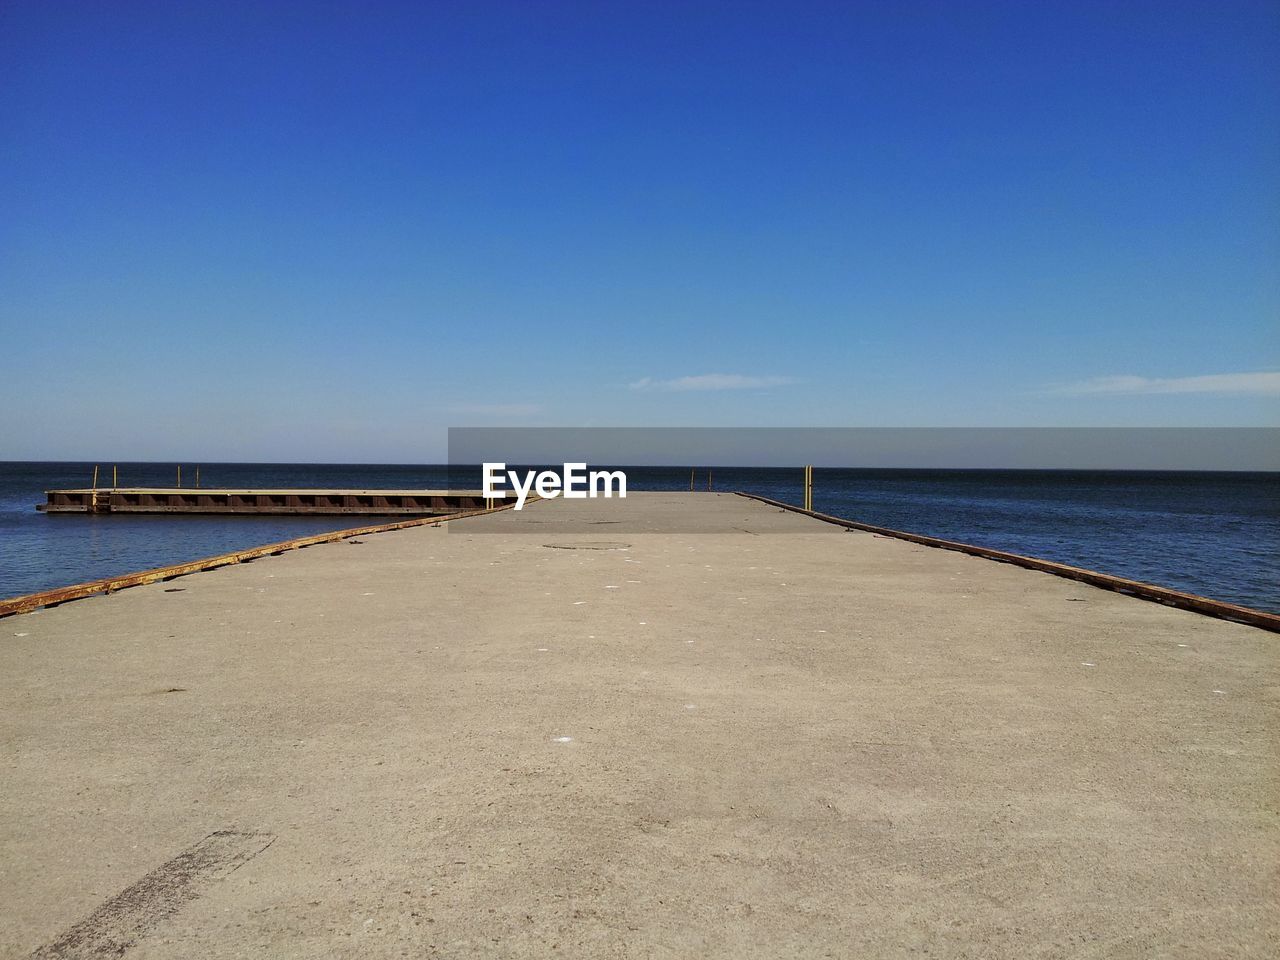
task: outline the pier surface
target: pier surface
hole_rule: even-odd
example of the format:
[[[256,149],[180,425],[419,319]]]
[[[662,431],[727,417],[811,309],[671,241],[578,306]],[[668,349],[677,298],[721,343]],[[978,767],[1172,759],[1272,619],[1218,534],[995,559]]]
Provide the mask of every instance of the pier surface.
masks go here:
[[[169,958],[292,957],[855,957],[1271,957],[1280,945],[1276,636],[1007,565],[832,526],[728,494],[633,494],[625,501],[544,501],[526,509],[338,542],[0,620],[0,956]]]

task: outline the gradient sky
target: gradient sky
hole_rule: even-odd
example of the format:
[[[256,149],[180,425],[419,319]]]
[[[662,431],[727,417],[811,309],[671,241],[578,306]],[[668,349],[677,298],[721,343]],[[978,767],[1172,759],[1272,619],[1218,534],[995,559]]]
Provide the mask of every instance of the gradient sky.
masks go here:
[[[1273,2],[1049,3],[87,3],[2,0],[0,33],[0,458],[415,461],[442,460],[448,425],[1176,426],[1280,424],[1280,7]]]

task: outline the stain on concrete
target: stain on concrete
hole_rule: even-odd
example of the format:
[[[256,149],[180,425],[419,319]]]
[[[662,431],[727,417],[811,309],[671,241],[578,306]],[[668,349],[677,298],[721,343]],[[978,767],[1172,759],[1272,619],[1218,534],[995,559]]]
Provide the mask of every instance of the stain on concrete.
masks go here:
[[[54,940],[31,954],[31,960],[80,960],[121,956],[159,924],[205,893],[209,888],[269,847],[275,838],[273,834],[225,830],[212,833],[104,903],[98,909]]]

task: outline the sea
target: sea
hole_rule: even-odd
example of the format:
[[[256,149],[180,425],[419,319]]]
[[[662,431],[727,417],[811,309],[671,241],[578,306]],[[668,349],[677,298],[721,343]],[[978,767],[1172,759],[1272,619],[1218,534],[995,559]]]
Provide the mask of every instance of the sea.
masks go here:
[[[814,469],[814,509],[861,522],[1050,559],[1280,614],[1280,473],[1135,471],[882,469]],[[0,599],[223,553],[314,533],[378,522],[368,517],[244,517],[149,515],[46,515],[35,510],[47,489],[88,487],[92,482],[93,463],[0,461]],[[201,487],[406,489],[479,488],[479,469],[442,465],[220,463],[199,465]],[[802,500],[802,471],[798,468],[715,467],[711,473],[714,490],[752,492],[794,504]],[[688,490],[690,467],[626,467],[629,490]],[[120,486],[174,486],[175,464],[117,464]],[[103,464],[98,485],[110,485],[112,465]],[[182,468],[186,486],[195,482],[195,464]],[[698,489],[706,489],[706,470],[697,474]]]

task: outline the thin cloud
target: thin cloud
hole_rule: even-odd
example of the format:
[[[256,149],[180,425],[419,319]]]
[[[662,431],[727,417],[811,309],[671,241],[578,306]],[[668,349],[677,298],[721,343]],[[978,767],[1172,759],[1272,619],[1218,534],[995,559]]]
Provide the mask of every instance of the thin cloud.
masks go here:
[[[544,410],[540,405],[512,403],[513,404],[467,404],[451,405],[450,412],[457,414],[502,418],[507,417],[516,418],[536,416]]]
[[[1132,375],[1098,377],[1063,386],[1052,392],[1072,395],[1207,394],[1269,396],[1280,395],[1280,372],[1256,372],[1206,375],[1172,378],[1151,378]]]
[[[795,382],[793,378],[780,376],[753,376],[737,374],[725,374],[713,373],[665,380],[646,377],[631,383],[629,388],[640,391],[673,392],[738,390],[749,389],[764,389],[787,385]]]

